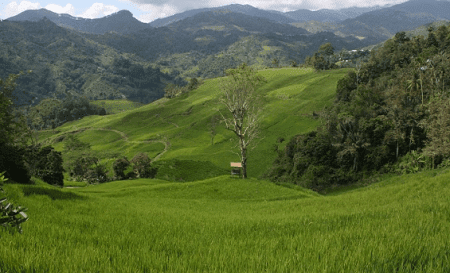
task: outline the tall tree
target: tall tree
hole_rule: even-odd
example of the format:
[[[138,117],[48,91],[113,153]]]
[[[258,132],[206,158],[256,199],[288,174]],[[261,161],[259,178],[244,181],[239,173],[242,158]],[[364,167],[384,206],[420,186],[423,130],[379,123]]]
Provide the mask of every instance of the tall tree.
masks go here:
[[[16,80],[22,73],[16,75],[12,74],[4,80],[0,79],[0,171],[6,171],[5,176],[10,179],[22,183],[28,183],[30,179],[30,176],[24,162],[24,149],[27,139],[23,136],[28,133],[25,120],[22,118],[17,118],[14,113],[14,104],[12,99],[13,95],[12,94],[16,86]]]
[[[230,69],[226,71],[226,76],[221,83],[222,95],[219,101],[225,105],[227,110],[231,113],[231,118],[227,118],[220,112],[227,129],[235,133],[238,139],[238,144],[240,152],[239,155],[241,159],[242,169],[242,178],[247,178],[247,151],[249,147],[259,135],[260,108],[257,102],[258,97],[254,89],[266,80],[261,76],[256,75],[255,71],[244,63],[235,69]]]
[[[437,97],[430,102],[430,116],[422,121],[421,125],[426,129],[428,141],[427,142],[427,146],[423,149],[423,153],[428,156],[432,157],[433,161],[433,168],[434,166],[434,159],[437,157],[443,157],[448,158],[450,155],[450,99],[443,96],[439,96],[441,97]]]
[[[334,48],[331,43],[324,43],[326,44],[322,44],[319,48],[319,54],[322,54],[326,56],[332,56],[334,53]]]

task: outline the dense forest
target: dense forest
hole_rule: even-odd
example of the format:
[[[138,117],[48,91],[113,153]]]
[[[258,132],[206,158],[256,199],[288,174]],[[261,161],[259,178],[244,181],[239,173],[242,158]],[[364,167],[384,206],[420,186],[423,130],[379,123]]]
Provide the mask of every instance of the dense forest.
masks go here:
[[[119,53],[108,47],[94,42],[81,36],[78,32],[58,26],[50,20],[45,18],[37,22],[14,22],[4,21],[0,22],[0,78],[5,78],[22,70],[30,71],[17,79],[17,85],[13,94],[15,103],[21,105],[35,105],[44,99],[55,98],[61,100],[65,99],[69,94],[75,97],[85,97],[92,100],[99,99],[121,99],[125,97],[144,103],[148,103],[162,97],[166,82],[180,82],[169,75],[161,72],[159,68],[137,57]]]
[[[385,42],[383,47],[371,53],[369,60],[358,67],[338,82],[335,101],[332,107],[324,109],[320,114],[323,121],[321,126],[312,132],[292,138],[286,145],[284,151],[279,150],[277,159],[266,175],[274,181],[291,182],[319,190],[334,184],[346,184],[354,182],[368,174],[390,172],[404,173],[415,172],[425,168],[434,168],[442,164],[448,164],[447,158],[450,154],[449,136],[450,128],[449,70],[450,66],[450,27],[442,26],[435,30],[430,27],[427,39],[422,36],[409,38],[402,32],[397,33],[395,37]]]

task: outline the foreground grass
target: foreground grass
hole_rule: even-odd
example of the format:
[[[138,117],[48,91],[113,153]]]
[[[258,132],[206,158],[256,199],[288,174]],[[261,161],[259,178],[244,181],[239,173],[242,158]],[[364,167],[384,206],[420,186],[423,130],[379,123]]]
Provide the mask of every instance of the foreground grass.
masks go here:
[[[0,228],[0,272],[450,272],[450,224],[450,206],[448,199],[450,192],[450,173],[436,170],[413,175],[391,177],[370,186],[331,196],[323,196],[301,189],[281,187],[268,182],[253,179],[243,180],[223,176],[197,182],[175,183],[155,179],[113,182],[100,185],[74,189],[57,189],[41,184],[37,186],[6,185],[5,189],[12,200],[29,208],[30,220],[23,225],[24,234],[11,234]]]

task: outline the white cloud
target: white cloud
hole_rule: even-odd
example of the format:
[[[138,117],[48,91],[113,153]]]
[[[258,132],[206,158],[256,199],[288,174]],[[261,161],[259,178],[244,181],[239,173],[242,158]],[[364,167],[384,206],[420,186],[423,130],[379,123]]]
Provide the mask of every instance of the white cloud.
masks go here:
[[[2,17],[7,18],[14,16],[26,10],[33,9],[40,9],[41,7],[40,3],[36,2],[37,3],[33,3],[29,1],[21,1],[19,5],[16,1],[13,1],[6,5],[1,11]]]
[[[66,4],[65,8],[59,5],[54,4],[50,4],[45,7],[45,9],[46,9],[56,13],[62,14],[64,13],[72,15],[76,14],[75,13],[75,9],[73,5],[71,4]]]
[[[119,8],[116,7],[112,5],[105,5],[102,3],[94,3],[91,7],[86,10],[86,11],[79,15],[79,17],[88,18],[92,19],[101,17],[106,16],[119,11]]]
[[[224,6],[231,4],[251,5],[257,8],[269,10],[276,10],[286,12],[301,9],[307,9],[316,10],[325,8],[330,9],[338,9],[352,7],[356,6],[361,7],[375,6],[378,5],[382,6],[388,4],[399,4],[408,0],[323,0],[319,1],[315,0],[210,0],[206,1],[202,0],[120,0],[118,1],[130,3],[138,9],[144,11],[151,11],[148,13],[140,15],[138,19],[144,22],[152,21],[158,18],[162,18],[173,14],[182,12],[193,9]]]
[[[144,4],[142,5],[138,5],[138,9],[139,9],[147,13],[140,15],[137,19],[143,22],[147,23],[159,18],[162,18],[173,15],[180,12],[175,6],[169,5],[165,5],[159,6],[148,4]]]

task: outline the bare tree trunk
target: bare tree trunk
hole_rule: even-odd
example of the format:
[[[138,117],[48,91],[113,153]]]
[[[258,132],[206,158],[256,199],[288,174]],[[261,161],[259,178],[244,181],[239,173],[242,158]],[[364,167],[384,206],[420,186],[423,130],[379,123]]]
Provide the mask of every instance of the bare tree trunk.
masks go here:
[[[398,159],[399,146],[398,145],[398,139],[396,142],[396,159]]]
[[[247,153],[247,147],[245,147],[244,142],[244,138],[241,137],[240,140],[241,159],[242,171],[242,177],[243,179],[247,178],[246,162],[247,160],[246,151]]]

